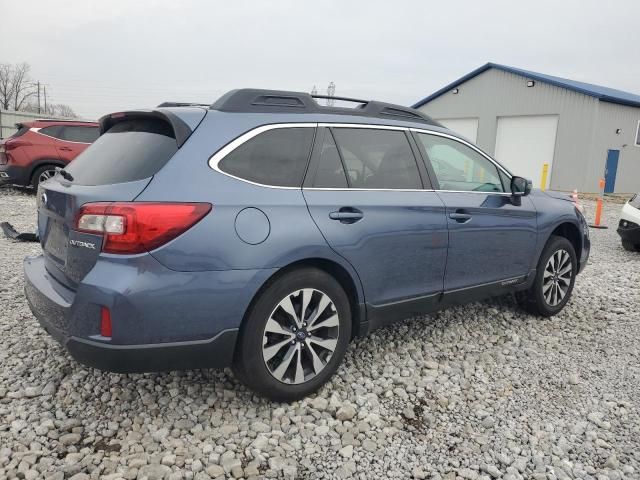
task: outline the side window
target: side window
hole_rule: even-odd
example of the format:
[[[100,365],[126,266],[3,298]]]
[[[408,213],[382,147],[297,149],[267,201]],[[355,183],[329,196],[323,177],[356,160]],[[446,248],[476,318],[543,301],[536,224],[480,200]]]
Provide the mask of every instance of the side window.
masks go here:
[[[48,127],[40,128],[39,133],[52,137],[60,139],[62,134],[62,127],[60,126],[50,126]]]
[[[63,126],[62,129],[61,136],[58,138],[69,141],[85,143],[93,143],[97,139],[99,135],[99,131],[98,127],[70,126]]]
[[[312,185],[317,188],[347,188],[348,186],[346,175],[340,158],[336,144],[331,132],[327,129],[320,152],[318,166]]]
[[[307,165],[314,134],[314,128],[292,128],[279,128],[266,131],[247,141],[228,154],[219,162],[218,167],[221,171],[242,179],[261,184],[275,186],[300,187]]]
[[[463,191],[498,192],[505,192],[497,167],[485,157],[469,147],[457,141],[441,136],[419,133],[418,137],[425,149],[438,181],[440,190]]]
[[[422,184],[416,162],[404,131],[363,128],[334,128],[333,132],[347,172],[349,187],[353,188],[376,189],[422,189]]]

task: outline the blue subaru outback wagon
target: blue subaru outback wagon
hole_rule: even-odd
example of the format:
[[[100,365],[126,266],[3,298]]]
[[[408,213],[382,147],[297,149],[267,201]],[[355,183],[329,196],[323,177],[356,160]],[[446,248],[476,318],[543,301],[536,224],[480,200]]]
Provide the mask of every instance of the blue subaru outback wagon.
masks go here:
[[[356,108],[322,106],[306,93],[243,89],[228,92],[211,106],[166,103],[153,110],[118,112],[100,119],[101,136],[90,148],[38,189],[38,227],[43,254],[25,259],[26,295],[32,311],[44,328],[80,362],[107,371],[136,372],[231,366],[241,381],[260,394],[279,400],[293,400],[316,390],[335,372],[351,340],[395,320],[490,296],[514,293],[525,308],[545,317],[558,313],[569,300],[576,276],[586,264],[590,245],[586,221],[567,196],[531,191],[531,183],[513,174],[474,145],[414,109],[373,101],[355,101]]]

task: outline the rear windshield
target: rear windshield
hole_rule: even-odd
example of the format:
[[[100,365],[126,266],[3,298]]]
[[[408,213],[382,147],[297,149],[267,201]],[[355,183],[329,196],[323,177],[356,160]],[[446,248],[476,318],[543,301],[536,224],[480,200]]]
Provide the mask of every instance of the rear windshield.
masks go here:
[[[19,129],[7,138],[16,138],[23,135],[28,131],[29,131],[29,127],[25,126],[21,124],[16,124],[16,128]]]
[[[88,148],[65,168],[73,177],[73,183],[83,185],[102,185],[129,182],[151,177],[160,170],[176,152],[178,148],[171,126],[166,122],[156,119],[132,119],[119,122],[102,135]]]

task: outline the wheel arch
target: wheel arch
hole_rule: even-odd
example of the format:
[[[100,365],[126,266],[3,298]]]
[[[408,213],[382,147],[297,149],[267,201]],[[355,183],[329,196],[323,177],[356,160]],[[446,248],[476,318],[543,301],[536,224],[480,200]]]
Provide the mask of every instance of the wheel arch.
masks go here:
[[[62,167],[66,166],[66,163],[58,159],[41,159],[33,163],[30,169],[29,178],[29,183],[32,183],[35,172],[40,168],[44,166],[49,166],[49,165],[57,167]]]
[[[344,290],[350,303],[352,320],[352,338],[365,336],[368,332],[368,322],[367,322],[363,290],[356,273],[351,271],[346,267],[337,261],[325,258],[317,257],[312,258],[307,258],[294,261],[280,268],[268,278],[263,283],[254,295],[249,304],[243,317],[242,324],[244,324],[246,317],[261,294],[265,289],[285,274],[293,270],[308,267],[316,268],[325,272],[332,276],[340,285]]]
[[[570,241],[574,248],[577,260],[580,261],[582,250],[582,235],[578,226],[572,222],[565,221],[555,227],[547,239],[547,243],[552,236],[558,236],[563,237]]]

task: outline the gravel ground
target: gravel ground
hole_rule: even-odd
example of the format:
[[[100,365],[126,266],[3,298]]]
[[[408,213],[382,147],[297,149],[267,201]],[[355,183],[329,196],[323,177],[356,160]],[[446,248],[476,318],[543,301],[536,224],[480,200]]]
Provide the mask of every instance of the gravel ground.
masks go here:
[[[38,327],[23,298],[22,257],[39,252],[39,244],[15,243],[0,237],[0,255],[4,261],[0,276],[0,478],[202,479],[232,477],[266,478],[315,478],[550,479],[583,478],[606,479],[640,478],[640,255],[623,251],[614,229],[592,231],[592,252],[589,266],[577,281],[572,301],[559,316],[547,320],[522,313],[509,298],[463,306],[384,329],[352,345],[339,372],[316,396],[293,404],[276,404],[253,396],[227,372],[209,371],[138,375],[107,374],[78,365]],[[0,220],[8,220],[21,231],[34,228],[35,196],[6,189],[0,191]],[[605,206],[605,223],[615,228],[619,204]]]

